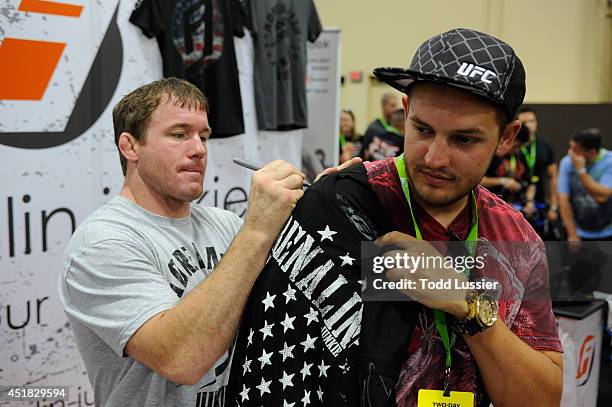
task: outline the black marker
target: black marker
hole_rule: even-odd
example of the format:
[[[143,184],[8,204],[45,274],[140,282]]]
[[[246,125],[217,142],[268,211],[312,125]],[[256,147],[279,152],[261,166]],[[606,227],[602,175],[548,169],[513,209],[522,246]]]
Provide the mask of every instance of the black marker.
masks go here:
[[[234,163],[251,170],[256,171],[260,170],[261,166],[249,161],[234,157],[233,160]],[[304,180],[303,184],[305,187],[309,187],[312,185],[308,182]]]

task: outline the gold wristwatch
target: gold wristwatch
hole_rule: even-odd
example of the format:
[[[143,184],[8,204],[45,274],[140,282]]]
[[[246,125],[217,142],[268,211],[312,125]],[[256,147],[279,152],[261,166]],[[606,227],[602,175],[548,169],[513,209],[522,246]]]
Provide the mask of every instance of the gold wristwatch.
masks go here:
[[[460,334],[466,334],[471,336],[481,332],[490,327],[498,320],[498,302],[494,297],[486,293],[480,293],[473,291],[468,292],[466,300],[468,304],[468,316],[462,320],[456,320],[452,327]]]

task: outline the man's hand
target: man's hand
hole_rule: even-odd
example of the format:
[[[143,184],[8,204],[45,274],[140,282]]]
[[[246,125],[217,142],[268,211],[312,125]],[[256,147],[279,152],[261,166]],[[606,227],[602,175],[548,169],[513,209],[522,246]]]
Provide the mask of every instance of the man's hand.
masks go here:
[[[534,201],[528,201],[523,208],[523,212],[528,216],[526,217],[531,217],[536,211],[536,209]]]
[[[467,281],[465,277],[452,268],[435,267],[446,262],[442,261],[430,261],[432,267],[420,267],[416,270],[401,268],[390,269],[386,275],[390,281],[399,281],[403,279],[415,281],[415,289],[401,290],[406,295],[431,309],[438,309],[449,313],[460,319],[467,317],[468,309],[466,299],[467,289],[456,289],[455,287]],[[374,243],[378,246],[395,246],[404,249],[385,253],[386,257],[395,257],[397,253],[401,256],[420,257],[426,258],[443,257],[430,243],[399,232],[393,231],[377,239]],[[451,290],[423,289],[420,279],[425,279],[430,282],[445,281],[451,281]]]
[[[586,163],[586,159],[582,156],[577,154],[570,148],[568,151],[568,155],[571,159],[573,165],[576,170],[577,171],[585,167]]]
[[[354,157],[335,167],[331,167],[326,169],[316,176],[318,177],[315,178],[315,182],[319,180],[322,176],[327,175],[341,171],[354,165],[357,165],[362,163],[362,159],[359,157]]]
[[[507,190],[514,193],[520,191],[521,187],[521,185],[519,182],[512,178],[506,177],[502,177],[500,181],[502,187]]]
[[[275,160],[254,173],[251,180],[251,187],[248,202],[248,207],[243,228],[259,232],[264,240],[274,240],[289,217],[299,200],[303,195],[303,184],[305,175],[287,162],[280,160]]]

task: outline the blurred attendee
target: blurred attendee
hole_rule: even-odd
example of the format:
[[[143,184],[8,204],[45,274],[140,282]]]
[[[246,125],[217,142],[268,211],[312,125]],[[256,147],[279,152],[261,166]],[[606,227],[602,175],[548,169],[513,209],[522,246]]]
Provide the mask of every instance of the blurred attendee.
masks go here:
[[[518,203],[522,206],[527,206],[528,201],[532,207],[535,192],[535,188],[531,187],[528,168],[524,157],[520,154],[521,146],[529,141],[529,130],[523,125],[514,140],[512,149],[509,153],[502,157],[494,157],[486,173],[481,182],[481,184],[510,204]]]
[[[349,109],[342,109],[340,116],[340,155],[339,162],[343,163],[359,155],[362,149],[362,135],[357,134],[355,126],[355,118],[353,112]]]
[[[391,132],[399,133],[399,131],[391,125],[391,117],[396,110],[400,107],[398,98],[395,93],[385,92],[381,98],[381,116],[370,123],[364,134],[363,143],[364,141],[364,151],[368,144],[377,136],[384,136],[386,133]]]
[[[557,172],[558,168],[554,158],[554,151],[550,143],[544,140],[537,134],[538,130],[538,123],[536,113],[531,107],[522,107],[518,112],[517,117],[525,127],[529,129],[530,137],[530,141],[521,147],[521,152],[524,157],[529,172],[530,182],[535,185],[535,202],[548,204],[547,216],[549,220],[555,222],[558,218],[558,200],[556,194]]]
[[[602,135],[599,129],[590,128],[576,132],[571,138],[568,153],[560,162],[559,175],[557,190],[559,195],[560,213],[567,232],[567,241],[594,240],[612,240],[612,175],[612,153],[605,149],[601,148],[602,140]]]
[[[390,126],[389,131],[372,137],[369,141],[364,141],[363,158],[368,161],[375,161],[398,156],[404,152],[404,121],[405,119],[403,107],[390,114]]]

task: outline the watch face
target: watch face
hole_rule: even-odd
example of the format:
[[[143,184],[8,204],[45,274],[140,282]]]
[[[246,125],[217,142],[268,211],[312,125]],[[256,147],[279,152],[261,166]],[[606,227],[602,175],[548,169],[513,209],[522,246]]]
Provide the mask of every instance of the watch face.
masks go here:
[[[478,319],[482,326],[486,327],[490,327],[494,324],[497,319],[498,314],[498,310],[497,303],[494,298],[488,295],[483,295],[477,300],[478,308],[477,315]]]

